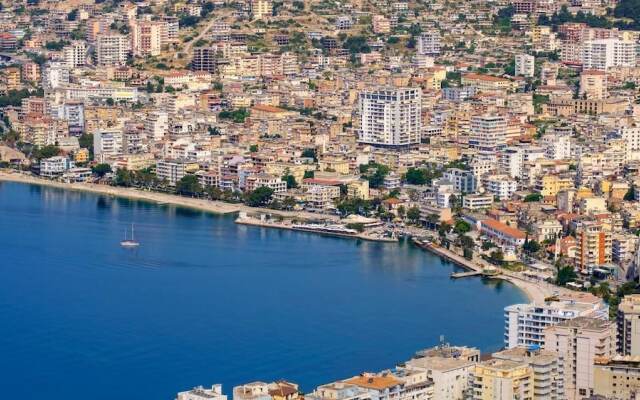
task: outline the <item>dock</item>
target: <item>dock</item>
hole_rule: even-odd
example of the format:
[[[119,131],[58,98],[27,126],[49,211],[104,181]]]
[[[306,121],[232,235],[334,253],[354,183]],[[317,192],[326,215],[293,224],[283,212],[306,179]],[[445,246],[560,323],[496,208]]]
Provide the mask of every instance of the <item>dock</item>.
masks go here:
[[[483,273],[479,271],[466,271],[468,272],[463,272],[453,273],[449,276],[453,279],[458,279],[468,277],[478,276],[483,275]]]

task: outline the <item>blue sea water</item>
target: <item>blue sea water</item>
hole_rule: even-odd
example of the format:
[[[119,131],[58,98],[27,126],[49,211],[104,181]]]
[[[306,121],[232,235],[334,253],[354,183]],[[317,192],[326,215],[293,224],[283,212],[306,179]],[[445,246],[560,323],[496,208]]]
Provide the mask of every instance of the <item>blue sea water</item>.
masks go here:
[[[16,183],[0,183],[0,388],[3,398],[37,399],[172,399],[176,392],[202,384],[222,383],[227,394],[234,385],[257,380],[269,381],[282,378],[297,382],[308,392],[317,385],[363,372],[385,369],[409,358],[416,350],[436,344],[441,334],[451,343],[477,346],[486,351],[499,349],[503,339],[503,307],[526,299],[518,289],[506,283],[488,283],[476,278],[451,281],[449,275],[456,267],[406,243],[386,244],[235,225],[231,216],[217,216],[187,209]],[[135,222],[136,238],[143,244],[138,249],[125,249],[118,246],[130,224]]]

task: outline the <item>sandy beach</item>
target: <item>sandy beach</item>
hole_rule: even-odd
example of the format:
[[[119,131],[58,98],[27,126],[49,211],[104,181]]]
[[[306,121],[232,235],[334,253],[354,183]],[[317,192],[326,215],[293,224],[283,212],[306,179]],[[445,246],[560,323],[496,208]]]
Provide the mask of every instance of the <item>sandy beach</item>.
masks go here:
[[[86,183],[67,183],[55,181],[15,172],[0,171],[0,181],[6,181],[46,186],[69,190],[81,191],[110,196],[114,196],[163,204],[168,204],[195,209],[216,214],[231,214],[240,212],[255,213],[267,213],[284,217],[311,220],[317,219],[330,220],[339,220],[338,216],[334,215],[312,213],[301,211],[289,211],[255,208],[240,204],[234,204],[217,201],[185,197],[176,195],[155,192],[138,189]]]

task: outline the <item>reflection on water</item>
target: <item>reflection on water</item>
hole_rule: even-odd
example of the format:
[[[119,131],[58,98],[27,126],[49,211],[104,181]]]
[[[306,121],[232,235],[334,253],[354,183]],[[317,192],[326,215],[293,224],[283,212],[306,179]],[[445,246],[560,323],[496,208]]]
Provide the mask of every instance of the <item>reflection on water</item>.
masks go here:
[[[22,184],[2,184],[0,190],[2,260],[0,268],[0,367],[3,372],[3,398],[22,398],[26,386],[32,396],[56,400],[77,397],[78,392],[91,393],[91,399],[127,399],[127,393],[136,393],[136,398],[170,399],[178,390],[221,382],[228,393],[232,386],[256,380],[291,379],[309,391],[319,384],[369,371],[390,368],[418,349],[435,344],[443,333],[449,342],[495,350],[502,345],[504,306],[524,300],[520,292],[507,283],[474,279],[450,280],[454,266],[404,242],[394,244],[318,236],[308,233],[234,225],[232,216],[217,216],[190,209]],[[134,222],[139,249],[123,249],[118,242]]]

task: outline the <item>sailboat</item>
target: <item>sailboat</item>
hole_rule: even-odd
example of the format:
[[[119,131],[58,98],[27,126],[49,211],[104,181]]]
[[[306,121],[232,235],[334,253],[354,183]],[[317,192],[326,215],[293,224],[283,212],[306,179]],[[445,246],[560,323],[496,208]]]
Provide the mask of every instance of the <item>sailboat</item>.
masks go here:
[[[141,244],[135,240],[134,237],[134,227],[132,223],[131,230],[131,239],[127,239],[127,233],[125,229],[125,236],[124,240],[119,243],[123,247],[137,247]]]

